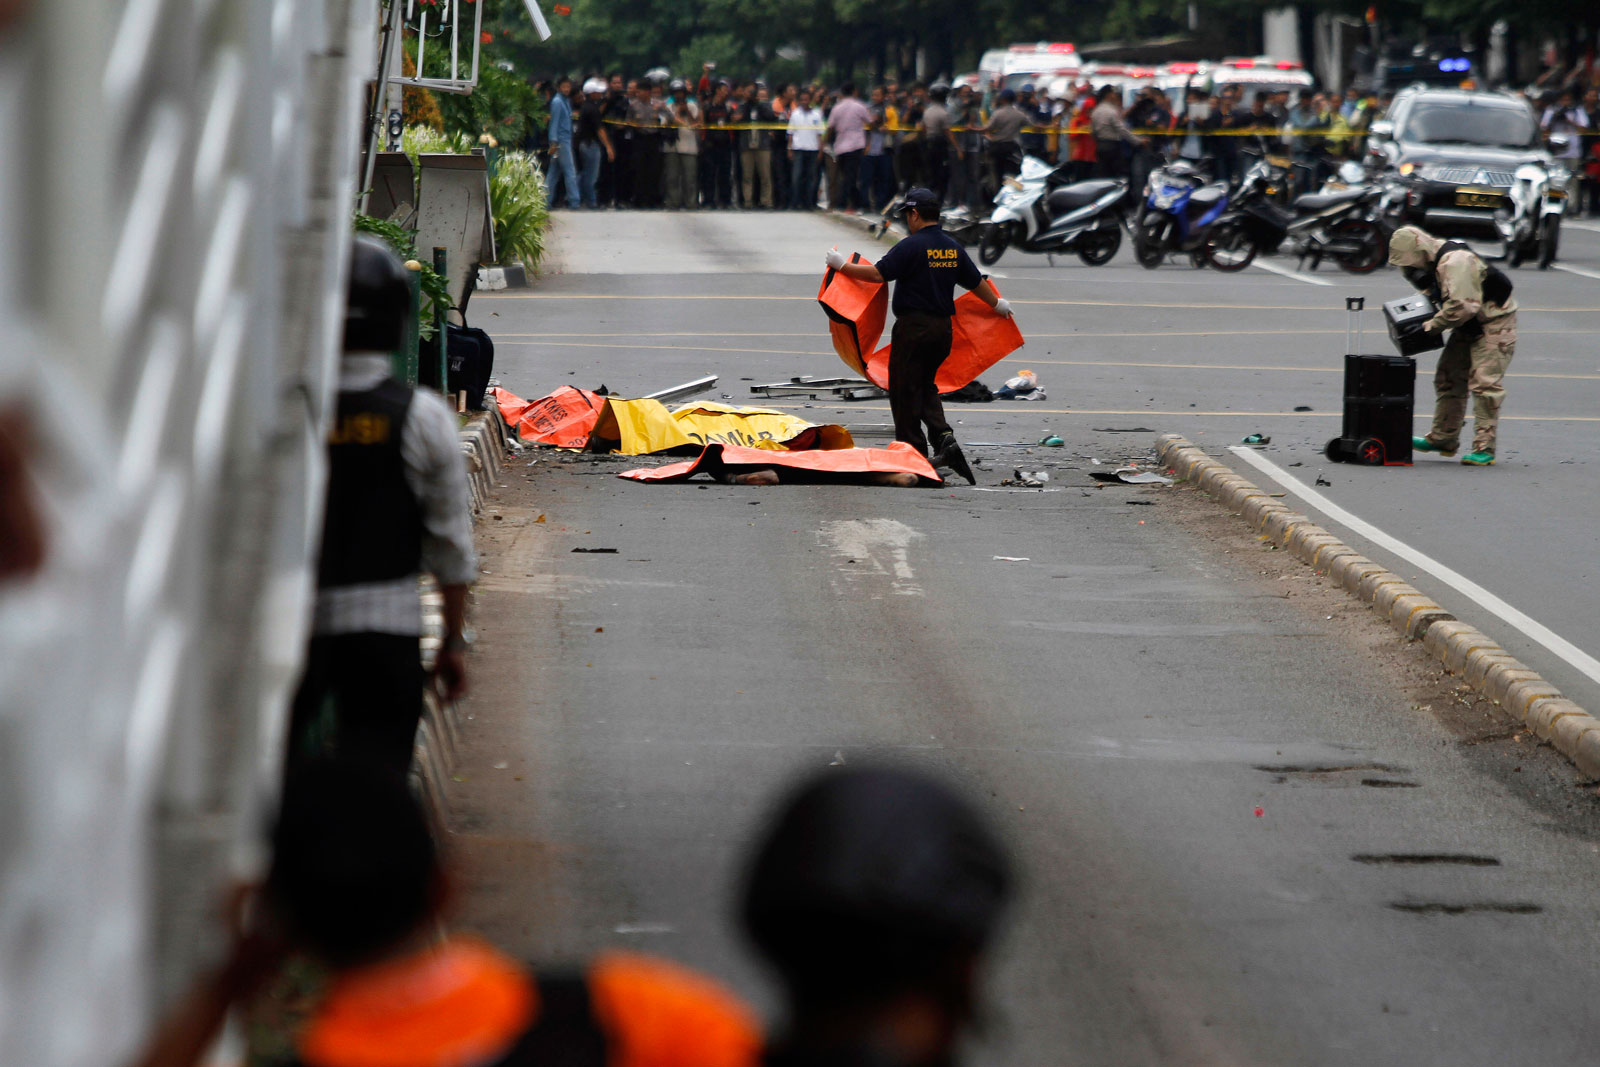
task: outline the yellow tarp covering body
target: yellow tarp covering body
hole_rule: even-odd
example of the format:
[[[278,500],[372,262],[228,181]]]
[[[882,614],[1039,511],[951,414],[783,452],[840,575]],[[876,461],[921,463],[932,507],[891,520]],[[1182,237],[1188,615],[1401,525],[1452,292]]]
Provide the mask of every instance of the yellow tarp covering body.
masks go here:
[[[855,446],[850,433],[840,425],[815,425],[794,414],[777,410],[703,402],[690,403],[670,412],[659,400],[629,400],[613,396],[601,397],[569,388],[529,403],[501,388],[494,393],[505,421],[516,427],[522,438],[565,447],[643,455],[675,450],[698,450],[711,442],[771,450],[847,449]],[[534,423],[533,415],[546,412],[557,401],[565,402],[569,395],[578,399],[570,403],[594,421],[573,416],[562,423],[560,435],[553,435],[545,423],[551,420]]]

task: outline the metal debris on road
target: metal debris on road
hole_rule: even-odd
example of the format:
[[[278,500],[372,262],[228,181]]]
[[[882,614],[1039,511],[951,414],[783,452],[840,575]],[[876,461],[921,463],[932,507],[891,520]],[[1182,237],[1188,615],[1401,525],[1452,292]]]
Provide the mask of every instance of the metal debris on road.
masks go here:
[[[1270,436],[1266,436],[1259,433],[1253,433],[1243,438],[1241,443],[1248,445],[1263,445],[1271,442]]]
[[[1032,561],[1027,557],[1014,557],[995,555],[992,560],[1007,562],[1023,562]]]
[[[866,400],[886,397],[888,393],[867,379],[856,377],[826,377],[796,376],[785,381],[750,386],[750,392],[770,399],[802,397],[815,400],[829,395],[848,400]]]
[[[1056,434],[1050,433],[1041,439],[1038,444],[1045,447],[1051,447],[1055,448],[1064,447],[1064,440]]]
[[[714,388],[718,381],[718,375],[707,375],[682,384],[651,393],[639,398],[665,402],[687,398]]]
[[[571,550],[574,553],[601,554],[617,554],[619,550],[617,548],[603,547],[576,547]]]

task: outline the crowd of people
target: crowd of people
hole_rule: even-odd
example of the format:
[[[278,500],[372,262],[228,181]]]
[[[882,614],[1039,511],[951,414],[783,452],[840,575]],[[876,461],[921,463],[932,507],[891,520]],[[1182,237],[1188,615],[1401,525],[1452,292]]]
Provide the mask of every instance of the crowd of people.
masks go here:
[[[911,187],[930,187],[946,205],[984,211],[1003,177],[1018,173],[1024,154],[1067,167],[1077,177],[1122,177],[1138,183],[1159,162],[1179,157],[1201,165],[1220,178],[1238,179],[1252,157],[1269,153],[1290,156],[1298,188],[1316,188],[1345,160],[1362,158],[1371,124],[1386,115],[1393,93],[1257,90],[1239,83],[1176,92],[1181,104],[1157,85],[1145,86],[1127,103],[1121,86],[1080,83],[1057,96],[1032,85],[989,93],[961,84],[886,81],[862,91],[855,85],[783,84],[721,78],[709,63],[697,79],[601,77],[543,83],[552,118],[535,147],[548,152],[551,204],[571,208],[761,209],[876,211]],[[1600,214],[1600,105],[1595,89],[1581,82],[1525,94],[1546,133],[1571,133],[1561,157],[1578,178],[1580,201],[1591,214]]]

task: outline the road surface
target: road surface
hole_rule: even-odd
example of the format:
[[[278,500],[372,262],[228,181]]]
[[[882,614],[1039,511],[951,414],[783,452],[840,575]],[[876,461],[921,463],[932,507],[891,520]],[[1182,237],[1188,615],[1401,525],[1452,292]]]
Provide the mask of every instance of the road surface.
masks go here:
[[[532,958],[569,959],[617,944],[667,954],[713,971],[774,1011],[770,985],[730,921],[744,850],[785,784],[835,763],[891,758],[930,768],[963,783],[1005,834],[1026,874],[1025,891],[991,973],[994,1023],[973,1060],[986,1064],[1590,1063],[1599,930],[1600,800],[1559,757],[1512,731],[1371,616],[1197,494],[1183,489],[1093,488],[1089,468],[1146,455],[1157,432],[1176,431],[1219,451],[1249,431],[1271,434],[1270,460],[1325,472],[1339,503],[1476,578],[1593,653],[1582,582],[1592,554],[1595,359],[1585,333],[1600,323],[1600,283],[1568,272],[1516,274],[1525,312],[1499,466],[1483,472],[1435,462],[1389,471],[1322,466],[1315,450],[1338,426],[1344,295],[1398,293],[1398,276],[1298,278],[1256,268],[1232,277],[1171,267],[1146,273],[1125,252],[1105,269],[1008,256],[995,267],[1030,343],[1006,368],[1038,370],[1050,400],[952,408],[987,490],[1019,464],[1051,470],[1051,492],[632,484],[612,476],[634,462],[544,454],[514,459],[481,536],[486,573],[475,596],[475,693],[452,810],[469,877],[463,918]],[[819,216],[719,213],[560,214],[554,272],[530,292],[474,296],[470,318],[497,338],[497,377],[526,397],[566,384],[638,394],[711,372],[740,401],[751,383],[838,372],[814,298],[826,247],[872,250],[860,232]],[[1422,576],[1414,581],[1596,708],[1576,676]],[[795,403],[809,418],[871,428],[889,420],[881,402],[829,409]],[[1572,265],[1600,272],[1600,233],[1566,242]],[[1047,430],[1066,438],[1063,450],[1027,450]]]

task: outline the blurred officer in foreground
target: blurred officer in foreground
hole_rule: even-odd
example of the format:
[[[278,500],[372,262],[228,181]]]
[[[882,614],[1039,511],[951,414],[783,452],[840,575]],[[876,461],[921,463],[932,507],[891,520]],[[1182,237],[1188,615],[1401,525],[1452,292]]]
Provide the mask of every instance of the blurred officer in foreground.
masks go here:
[[[940,198],[929,189],[918,187],[907,192],[905,222],[910,233],[874,264],[846,263],[844,254],[835,249],[826,254],[826,266],[856,280],[879,283],[894,280],[892,307],[895,316],[889,358],[889,392],[896,437],[927,456],[930,436],[934,450],[931,461],[935,467],[949,467],[973,485],[976,480],[946,419],[934,378],[951,351],[955,285],[971,290],[1000,315],[1010,317],[1011,307],[971,260],[962,246],[944,233],[940,225]]]
[[[1488,466],[1495,462],[1499,412],[1505,396],[1503,378],[1515,351],[1517,303],[1512,295],[1512,282],[1503,272],[1485,262],[1462,243],[1442,241],[1409,224],[1396,230],[1390,241],[1389,264],[1400,267],[1414,287],[1429,295],[1438,311],[1423,327],[1430,332],[1452,331],[1438,360],[1435,377],[1436,403],[1433,425],[1426,437],[1413,438],[1414,450],[1451,456],[1457,452],[1469,394],[1474,402],[1474,436],[1472,449],[1460,460],[1465,465]]]
[[[743,900],[743,921],[748,935],[782,980],[788,995],[787,1027],[768,1050],[766,1067],[942,1067],[954,1063],[956,1045],[977,1016],[979,967],[1012,892],[1013,878],[1003,847],[973,807],[942,783],[909,770],[854,767],[822,774],[802,786],[780,810],[774,828],[759,845]]]
[[[291,781],[273,838],[273,863],[256,909],[255,930],[239,936],[220,977],[203,981],[157,1031],[138,1067],[195,1067],[214,1038],[231,1003],[247,998],[292,950],[309,953],[332,971],[325,990],[294,1043],[296,1067],[757,1067],[761,1043],[757,1022],[745,1005],[712,981],[677,965],[643,955],[609,952],[570,972],[536,971],[474,936],[440,933],[452,887],[423,812],[403,781],[365,765],[326,761],[302,766]]]
[[[373,760],[401,777],[409,770],[426,681],[420,657],[422,617],[418,580],[422,570],[434,574],[443,595],[445,634],[434,668],[446,699],[454,700],[466,691],[463,630],[467,586],[476,574],[465,466],[460,449],[456,416],[439,395],[392,379],[390,353],[399,347],[404,317],[413,314],[405,266],[385,244],[368,236],[354,239],[337,407],[329,440],[330,466],[313,630],[304,677],[294,702],[288,753],[291,768],[322,740],[339,756]],[[321,736],[331,724],[332,738]]]

